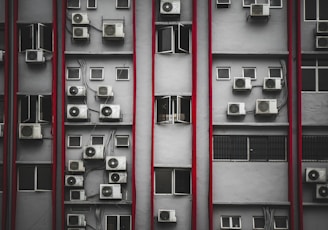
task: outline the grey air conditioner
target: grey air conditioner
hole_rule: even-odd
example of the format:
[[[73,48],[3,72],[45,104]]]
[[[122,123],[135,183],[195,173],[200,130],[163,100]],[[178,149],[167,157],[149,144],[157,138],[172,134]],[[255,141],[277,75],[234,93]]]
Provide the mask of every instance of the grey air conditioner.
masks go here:
[[[127,173],[125,172],[109,172],[109,183],[114,183],[112,184],[119,183],[127,183]]]
[[[216,0],[217,9],[218,8],[228,8],[231,4],[231,0]]]
[[[41,124],[37,123],[20,123],[19,126],[19,139],[42,139]]]
[[[268,91],[277,91],[281,90],[282,87],[281,80],[280,78],[273,78],[267,77],[265,78],[264,79],[263,86],[263,90]]]
[[[158,212],[158,222],[165,223],[172,223],[177,222],[176,213],[176,211],[174,210],[163,209],[159,209]]]
[[[87,13],[83,13],[79,12],[80,13],[72,13],[72,25],[88,25],[90,23],[88,18],[88,14]]]
[[[100,199],[122,199],[121,186],[120,184],[100,184]]]
[[[26,50],[25,57],[25,62],[28,63],[34,64],[43,63],[45,62],[44,51],[42,50],[28,49],[30,50]]]
[[[70,201],[84,201],[86,200],[86,196],[85,191],[84,189],[71,189],[70,192]]]
[[[72,35],[74,40],[88,40],[90,38],[89,31],[88,27],[84,27],[74,26],[72,30]]]
[[[84,164],[82,160],[69,160],[68,163],[68,171],[71,172],[81,173],[85,172],[85,169]]]
[[[326,168],[315,168],[309,167],[305,169],[305,181],[308,183],[325,183],[327,181],[327,177]]]
[[[316,199],[328,199],[328,184],[317,184],[316,187]]]
[[[83,152],[83,159],[87,160],[88,159],[93,159],[95,160],[104,159],[104,146],[102,145],[88,145],[90,146],[85,146]]]
[[[87,120],[88,118],[88,109],[87,105],[81,104],[68,104],[67,107],[67,119],[70,120]]]
[[[161,0],[160,3],[160,14],[163,16],[179,16],[180,14],[181,8],[181,4],[180,0]]]
[[[115,171],[119,171],[126,170],[126,157],[124,156],[107,156],[106,159],[106,170]]]
[[[102,37],[107,40],[123,40],[125,36],[124,29],[124,22],[123,20],[121,21],[108,21],[103,22],[102,29]]]
[[[70,187],[83,187],[84,183],[84,179],[83,175],[65,175],[65,186]]]
[[[98,85],[97,92],[97,97],[102,98],[104,98],[113,97],[114,95],[112,88],[112,86],[108,85],[100,85],[99,87]]]
[[[67,226],[71,226],[75,227],[86,226],[86,222],[85,215],[83,214],[67,214]]]
[[[100,112],[99,119],[102,120],[106,121],[115,120],[120,120],[120,105],[104,104],[100,104]]]
[[[268,4],[251,4],[250,11],[250,16],[253,17],[268,17],[270,14],[270,5]]]
[[[317,21],[316,32],[319,34],[328,34],[328,21]]]
[[[86,95],[86,91],[87,93],[85,86],[68,86],[67,91],[67,96],[70,97],[85,97]]]
[[[3,137],[4,135],[4,123],[0,123],[0,137]]]
[[[328,49],[328,36],[316,36],[316,48],[319,49]]]
[[[252,89],[251,78],[247,77],[235,77],[234,79],[233,86],[233,90],[238,91],[250,90]]]
[[[256,109],[255,114],[260,115],[273,115],[278,114],[277,101],[276,99],[257,99],[256,102]]]
[[[229,102],[228,104],[227,111],[227,115],[232,116],[237,116],[246,115],[245,104],[246,103],[238,102]]]

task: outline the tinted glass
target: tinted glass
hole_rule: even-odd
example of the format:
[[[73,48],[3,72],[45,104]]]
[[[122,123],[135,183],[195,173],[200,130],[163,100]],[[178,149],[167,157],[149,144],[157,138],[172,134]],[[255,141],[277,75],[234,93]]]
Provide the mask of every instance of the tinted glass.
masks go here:
[[[172,193],[172,170],[168,169],[156,169],[155,174],[155,193],[160,194],[168,194]]]
[[[37,189],[44,190],[51,190],[52,188],[52,169],[51,165],[41,165],[37,166]]]
[[[188,170],[175,170],[175,193],[190,194],[190,171]]]
[[[302,69],[302,91],[315,91],[315,69]]]
[[[318,83],[319,91],[328,91],[328,69],[319,69],[318,72]]]
[[[27,166],[21,166],[18,168],[19,184],[18,189],[21,190],[34,190],[34,185],[35,177],[34,179],[35,171],[35,166],[25,165]]]

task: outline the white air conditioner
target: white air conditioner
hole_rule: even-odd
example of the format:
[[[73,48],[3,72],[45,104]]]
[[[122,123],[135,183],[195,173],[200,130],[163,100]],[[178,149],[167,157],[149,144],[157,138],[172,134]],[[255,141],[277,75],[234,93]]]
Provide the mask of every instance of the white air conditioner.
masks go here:
[[[112,91],[112,86],[108,85],[100,85],[99,87],[98,85],[97,92],[97,97],[102,98],[106,98],[114,96],[113,89]]]
[[[84,183],[84,177],[81,175],[65,175],[65,186],[70,187],[83,187]]]
[[[328,47],[328,36],[316,36],[316,48],[319,49],[327,49]]]
[[[85,201],[86,199],[86,197],[85,190],[81,189],[71,189],[70,192],[70,201]]]
[[[246,115],[245,104],[246,103],[233,102],[229,102],[228,105],[227,111],[227,115],[236,116],[242,115]]]
[[[317,184],[316,187],[316,198],[319,199],[328,199],[328,184]]]
[[[122,21],[115,21],[109,22],[103,22],[102,31],[102,35],[104,39],[113,40],[120,40],[124,39],[125,35],[124,30],[124,22]]]
[[[127,183],[127,173],[125,172],[110,172],[109,175],[109,183]]]
[[[117,171],[127,170],[126,169],[126,157],[124,156],[107,156],[106,159],[106,170]]]
[[[120,118],[120,105],[104,104],[100,104],[100,112],[99,119],[104,120],[119,120]]]
[[[122,199],[121,186],[120,184],[100,184],[100,199]]]
[[[230,6],[231,4],[231,0],[216,0],[217,8],[225,8]]]
[[[277,101],[276,99],[257,99],[256,102],[256,109],[255,113],[259,115],[271,115],[278,114]]]
[[[177,220],[176,216],[176,212],[175,210],[159,209],[158,212],[158,222],[176,222]]]
[[[102,145],[88,145],[90,146],[85,146],[83,152],[83,159],[104,159],[104,146]]]
[[[71,172],[85,172],[85,169],[84,164],[82,160],[69,160],[68,163],[68,171]]]
[[[26,52],[25,59],[26,63],[44,63],[45,61],[44,53],[43,50],[42,50],[28,49],[30,50],[26,50]]]
[[[67,107],[67,119],[72,120],[84,120],[88,119],[88,109],[87,105],[83,104],[68,104]]]
[[[73,37],[73,39],[78,39],[82,40],[89,39],[90,35],[89,34],[88,27],[78,27],[74,26],[72,31]]]
[[[245,77],[235,77],[234,80],[233,85],[233,89],[237,91],[237,90],[241,90],[241,91],[245,90],[249,90],[252,89],[251,80],[251,78]]]
[[[0,123],[0,137],[3,137],[4,135],[4,123]]]
[[[4,56],[5,52],[2,50],[0,50],[0,62],[3,62],[4,58]]]
[[[276,91],[281,90],[282,86],[281,83],[281,79],[279,78],[273,78],[268,77],[264,78],[263,86],[263,90],[270,91]]]
[[[83,214],[67,214],[67,226],[86,226],[86,224],[85,215]]]
[[[85,97],[86,95],[86,91],[87,93],[85,86],[68,86],[67,91],[67,96],[70,97]]]
[[[83,13],[79,12],[80,13],[72,13],[72,25],[88,25],[90,23],[88,18],[88,14],[87,13]]]
[[[179,15],[180,15],[181,8],[181,4],[180,0],[161,0],[160,3],[160,14],[164,16]]]
[[[19,126],[19,139],[42,139],[41,124],[37,123],[20,123]]]
[[[326,168],[313,168],[309,167],[305,169],[305,181],[308,183],[325,183],[327,180]]]
[[[255,17],[268,17],[270,14],[270,5],[268,4],[251,4],[250,11],[250,16]]]
[[[328,34],[328,21],[317,21],[317,33],[319,33]]]

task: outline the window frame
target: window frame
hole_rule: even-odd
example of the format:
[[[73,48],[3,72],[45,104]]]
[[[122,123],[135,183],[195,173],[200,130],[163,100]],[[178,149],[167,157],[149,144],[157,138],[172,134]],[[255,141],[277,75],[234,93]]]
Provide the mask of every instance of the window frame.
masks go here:
[[[130,1],[131,0],[128,0],[128,5],[123,7],[122,6],[118,6],[118,2],[121,0],[116,0],[116,6],[115,4],[117,10],[118,9],[129,9],[131,4]]]
[[[66,70],[66,80],[69,81],[77,81],[81,80],[81,72],[82,74],[81,69],[81,67],[67,67]],[[69,70],[73,70],[76,69],[79,71],[79,77],[77,78],[70,78],[69,75]]]
[[[156,109],[156,123],[159,124],[191,124],[192,120],[192,112],[191,114],[192,109],[191,98],[188,96],[174,95],[171,95],[167,96],[158,96],[155,103]],[[158,103],[159,100],[165,100],[163,99],[168,99],[169,114],[159,114],[158,108],[159,104]],[[182,112],[183,103],[182,101],[184,100],[189,101],[189,114],[185,116],[187,117],[184,119],[182,117],[183,113]],[[158,119],[159,115],[166,115],[164,120],[158,121]],[[189,117],[189,120],[186,118]]]
[[[130,225],[129,223],[130,229],[126,229],[129,230],[133,229],[132,228],[132,220],[131,215],[109,215],[105,215],[105,229],[108,229],[108,217],[116,217],[117,228],[115,229],[119,230],[121,229],[120,226],[121,218],[122,216],[125,217],[129,217],[130,221]]]
[[[52,174],[52,165],[50,164],[20,164],[17,169],[18,170],[17,175],[17,191],[20,192],[50,192],[54,189],[53,188],[49,190],[50,189],[39,189],[38,186],[38,167],[41,166],[41,167],[48,166],[50,167],[50,171]],[[34,185],[33,186],[33,190],[31,189],[20,189],[20,172],[19,172],[22,167],[26,167],[27,166],[31,166],[29,167],[34,168],[34,174],[33,181]]]
[[[82,148],[82,135],[68,135],[67,138],[67,148],[70,149],[75,149]],[[70,145],[70,139],[71,137],[75,138],[79,138],[79,143],[81,143],[77,146],[74,146]]]
[[[89,80],[92,81],[103,81],[104,79],[104,67],[90,67],[90,71]],[[92,75],[93,77],[92,71],[95,70],[101,70],[101,76],[102,74],[101,78],[93,78]]]
[[[98,0],[94,0],[95,2],[95,6],[94,7],[90,7],[89,5],[89,1],[91,0],[87,0],[87,9],[90,10],[97,9],[98,2],[96,1]]]
[[[321,158],[321,155],[314,155],[312,154],[306,157],[310,159],[305,159],[304,155],[306,151],[303,149],[307,146],[304,146],[304,145],[306,142],[305,138],[308,138],[308,141],[311,138],[324,138],[328,140],[328,135],[303,135],[302,138],[302,162],[328,162],[328,156],[327,159],[318,159]],[[318,146],[318,143],[314,142],[308,144],[314,146],[312,145]],[[316,160],[315,158],[316,156]]]
[[[70,7],[68,6],[69,2],[68,0],[67,2],[67,7],[66,5],[67,9],[80,9],[81,7],[81,2],[82,1],[78,0],[79,4],[79,6],[77,7]]]
[[[310,22],[321,21],[328,20],[328,18],[327,19],[320,19],[320,1],[323,1],[321,0],[312,0],[313,2],[315,1],[316,6],[315,6],[316,8],[315,19],[306,19],[306,4],[305,2],[309,0],[303,0],[302,5],[303,3],[303,18],[304,22]],[[328,16],[328,15],[327,13],[327,18]]]
[[[165,26],[156,29],[156,53],[163,54],[174,53],[174,31],[173,26]],[[171,42],[170,45],[171,46],[170,49],[166,50],[159,50],[160,48],[159,43],[160,31],[165,30],[165,29],[169,29],[170,31],[170,37],[167,39],[170,39]]]
[[[319,84],[320,86],[319,79],[319,70],[326,69],[324,70],[328,70],[328,66],[324,66],[320,65],[319,64],[320,59],[309,59],[315,61],[315,65],[309,66],[311,65],[303,65],[301,67],[301,71],[303,72],[303,68],[305,70],[314,70],[315,76],[314,75],[315,86],[315,90],[310,90],[304,91],[302,85],[302,93],[328,93],[328,90],[324,91],[325,90],[319,90]],[[303,76],[303,74],[302,73],[302,78]],[[327,87],[328,89],[328,86]]]
[[[264,229],[264,225],[262,229],[262,227],[256,227],[255,225],[255,221],[256,217],[258,219],[262,218],[260,219],[263,219],[265,222],[264,217],[265,216],[254,216],[252,217],[253,227],[252,225],[253,228],[251,229],[256,230]]]
[[[92,135],[90,136],[91,140],[91,145],[104,145],[104,141],[105,137],[104,135]],[[94,138],[98,138],[96,139],[101,138],[102,139],[102,143],[101,144],[95,143],[93,142],[95,142]]]
[[[120,148],[128,148],[130,145],[130,140],[129,135],[125,135],[121,134],[119,135],[115,135],[115,140],[114,138],[115,146],[115,147]],[[127,138],[127,145],[118,145],[118,140],[116,139],[120,138],[124,138],[122,137]]]
[[[279,69],[280,73],[280,77],[279,78],[282,79],[283,79],[283,69],[280,67],[269,67],[268,70],[268,77],[271,78],[277,78],[279,77],[272,77],[270,71],[274,69]]]
[[[288,230],[288,216],[274,216],[274,229],[277,230]],[[281,228],[276,226],[276,219],[277,217],[280,218],[282,217],[286,219],[285,220],[286,228]]]
[[[116,67],[115,70],[116,76],[116,80],[119,81],[129,81],[130,79],[130,68],[128,67]],[[117,76],[121,75],[117,73],[120,71],[123,71],[121,70],[127,70],[127,79],[121,79]]]
[[[257,78],[257,71],[256,67],[242,67],[242,76],[243,78],[247,78],[247,77],[251,79],[251,81],[255,81]],[[245,70],[247,70],[248,69],[253,69],[254,71],[254,77],[251,77],[245,76]]]
[[[223,229],[242,229],[242,227],[241,216],[233,216],[221,215],[220,218],[220,228]],[[238,218],[239,220],[239,227],[234,227],[233,224],[233,218]],[[229,226],[223,226],[223,222],[222,219],[224,218],[229,218]]]
[[[231,67],[229,67],[221,66],[223,67],[219,66],[217,67],[216,68],[216,80],[221,81],[227,81],[231,80]],[[219,75],[219,70],[224,70],[227,69],[228,71],[228,78],[220,78]]]
[[[279,9],[283,8],[283,2],[282,0],[278,0],[280,1],[280,5],[279,6],[275,6],[271,5],[271,1],[276,1],[274,0],[268,0],[267,3],[264,3],[260,0],[253,0],[254,3],[249,4],[245,4],[245,0],[242,1],[243,7],[243,8],[247,8],[251,7],[251,4],[268,4],[271,6],[269,7],[275,9]]]

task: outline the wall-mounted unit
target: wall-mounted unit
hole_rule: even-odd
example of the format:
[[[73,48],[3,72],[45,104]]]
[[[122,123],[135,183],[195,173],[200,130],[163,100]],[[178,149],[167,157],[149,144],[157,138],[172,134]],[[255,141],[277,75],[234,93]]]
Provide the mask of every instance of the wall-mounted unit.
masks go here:
[[[104,146],[102,145],[88,145],[90,146],[85,146],[83,152],[83,159],[96,159],[94,160],[100,159],[104,159]]]
[[[305,169],[305,181],[308,183],[325,183],[327,181],[327,177],[326,168],[313,168],[309,167]]]
[[[82,226],[80,227],[86,226],[86,222],[85,215],[83,214],[67,214],[67,226],[78,227]]]
[[[250,16],[253,17],[268,17],[270,14],[270,5],[268,4],[251,4],[250,11]]]
[[[181,8],[181,4],[180,0],[161,0],[160,3],[160,14],[164,16],[176,16],[180,15]]]
[[[104,98],[113,97],[114,95],[112,88],[112,86],[108,85],[100,85],[99,87],[98,85],[97,92],[97,97],[102,98]]]
[[[28,49],[30,50],[26,50],[25,57],[26,64],[27,63],[43,63],[45,62],[44,51],[42,50]]]
[[[72,30],[73,38],[73,39],[80,40],[88,40],[90,36],[89,34],[88,27],[82,27],[74,26]]]
[[[100,199],[122,199],[121,186],[120,184],[100,184]]]
[[[158,212],[158,222],[165,223],[170,223],[177,222],[176,213],[176,211],[174,210],[163,209],[159,209]]]
[[[0,123],[0,137],[3,137],[4,135],[4,123]]]
[[[109,172],[109,183],[114,183],[112,184],[119,183],[127,183],[127,173],[125,172]]]
[[[65,186],[70,187],[83,187],[84,183],[84,177],[81,175],[65,175]]]
[[[278,114],[277,101],[276,99],[257,99],[256,102],[256,109],[255,114],[260,115],[271,115]]]
[[[86,200],[86,196],[85,191],[84,189],[71,189],[70,192],[70,201],[84,201]]]
[[[229,102],[228,104],[227,111],[227,115],[231,116],[235,116],[246,115],[245,104],[246,103],[234,102]]]
[[[218,8],[226,8],[230,6],[231,4],[231,0],[216,0],[217,9]]]
[[[4,58],[4,56],[5,52],[2,50],[0,50],[0,62],[3,62]]]
[[[72,25],[88,25],[90,22],[88,18],[88,14],[87,13],[83,13],[79,12],[80,13],[72,13]]]
[[[281,78],[271,78],[267,77],[265,78],[264,79],[263,86],[263,90],[268,91],[277,91],[281,90],[282,87],[281,82]]]
[[[316,198],[319,199],[328,199],[328,184],[317,184],[316,187]]]
[[[251,90],[252,89],[251,78],[245,77],[235,77],[234,80],[233,85],[233,89],[237,91]]]
[[[316,36],[316,48],[319,49],[328,49],[328,36]]]
[[[124,29],[124,21],[122,20],[114,20],[110,21],[110,20],[108,21],[104,21],[102,27],[102,35],[104,39],[109,40],[123,40],[125,36]]]
[[[107,121],[116,120],[120,120],[120,105],[104,104],[100,104],[100,112],[99,119],[102,120]]]
[[[67,119],[70,120],[87,120],[88,118],[88,109],[87,105],[83,104],[68,104],[67,107]]]
[[[107,156],[106,159],[106,170],[115,171],[119,171],[126,170],[126,157],[124,156]]]
[[[324,34],[328,34],[328,21],[317,21],[317,24],[316,29],[317,33]]]
[[[85,86],[68,86],[67,91],[67,96],[70,97],[85,97],[87,93]]]
[[[41,124],[39,123],[20,123],[19,126],[19,139],[42,139]]]
[[[85,169],[84,164],[82,160],[69,160],[68,163],[68,171],[71,172],[81,173],[85,172]]]

